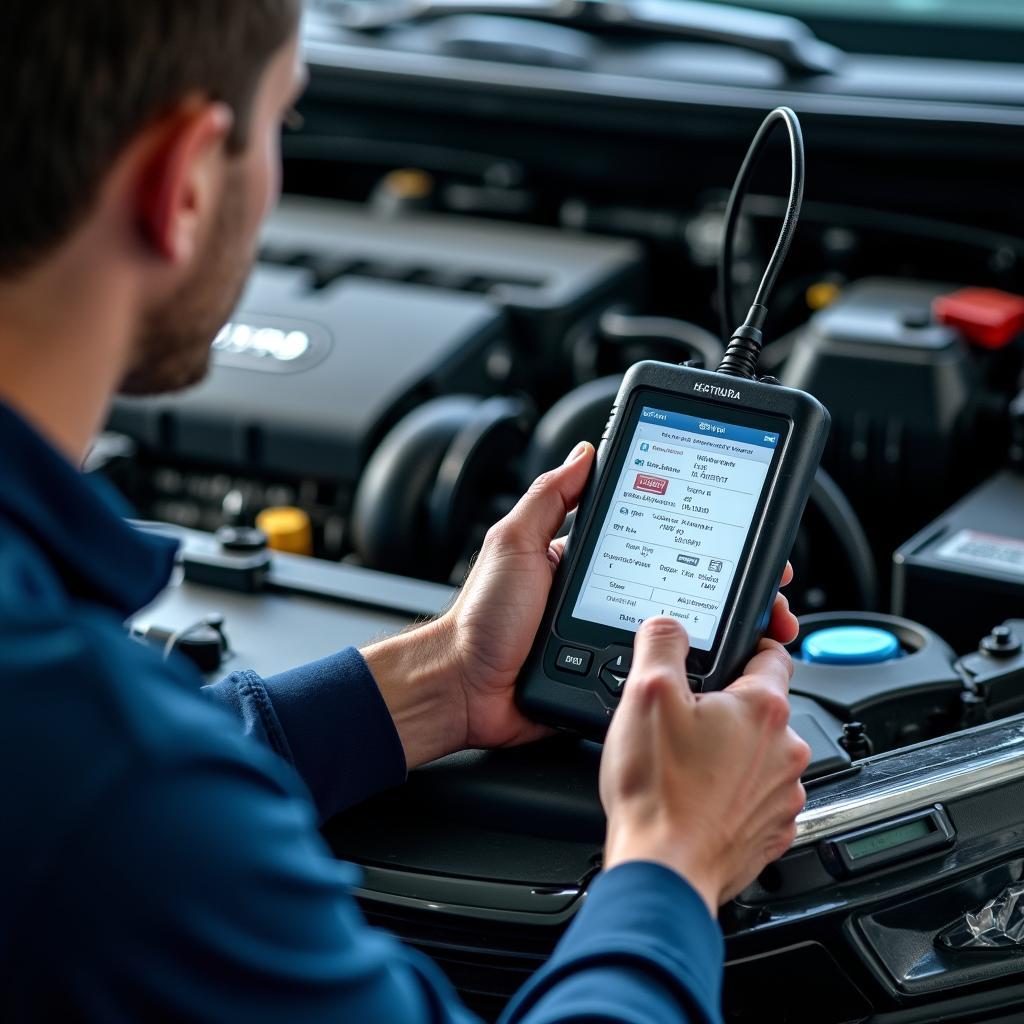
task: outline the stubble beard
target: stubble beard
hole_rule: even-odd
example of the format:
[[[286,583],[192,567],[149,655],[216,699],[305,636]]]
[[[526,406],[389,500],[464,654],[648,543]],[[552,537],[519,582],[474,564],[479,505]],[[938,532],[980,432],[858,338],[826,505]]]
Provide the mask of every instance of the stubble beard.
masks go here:
[[[180,391],[200,383],[209,372],[212,341],[238,304],[254,261],[254,253],[244,237],[246,198],[240,168],[229,172],[221,205],[205,248],[188,279],[172,296],[147,312],[133,349],[134,357],[119,390],[125,395],[144,396]]]

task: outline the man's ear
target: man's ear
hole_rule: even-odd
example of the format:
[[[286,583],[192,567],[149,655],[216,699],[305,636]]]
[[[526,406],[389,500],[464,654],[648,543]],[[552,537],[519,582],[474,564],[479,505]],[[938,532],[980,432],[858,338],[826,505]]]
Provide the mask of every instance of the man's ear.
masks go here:
[[[153,128],[154,140],[140,182],[139,205],[140,226],[147,241],[164,259],[178,265],[187,264],[201,245],[204,232],[218,207],[222,182],[224,145],[232,130],[235,117],[230,107],[222,103],[206,101],[184,107]]]

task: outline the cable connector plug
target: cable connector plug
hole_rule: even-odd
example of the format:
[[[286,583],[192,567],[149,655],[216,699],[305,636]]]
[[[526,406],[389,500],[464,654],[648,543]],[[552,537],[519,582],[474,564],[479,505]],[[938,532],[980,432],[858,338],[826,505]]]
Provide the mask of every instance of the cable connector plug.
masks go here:
[[[756,379],[760,355],[763,343],[763,326],[767,313],[766,307],[754,304],[750,310],[744,323],[733,332],[725,355],[718,368],[718,372],[727,375],[752,380]]]

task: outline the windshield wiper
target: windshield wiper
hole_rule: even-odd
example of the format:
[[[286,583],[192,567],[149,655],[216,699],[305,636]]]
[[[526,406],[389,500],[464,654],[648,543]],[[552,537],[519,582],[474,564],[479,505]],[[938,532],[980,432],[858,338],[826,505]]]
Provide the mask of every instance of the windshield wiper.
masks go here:
[[[844,55],[839,49],[817,38],[807,25],[793,17],[697,0],[319,0],[317,7],[343,28],[361,31],[372,31],[410,22],[466,14],[529,18],[572,25],[583,29],[616,27],[657,35],[666,35],[727,44],[771,55],[791,71],[800,74],[831,74],[838,70]]]

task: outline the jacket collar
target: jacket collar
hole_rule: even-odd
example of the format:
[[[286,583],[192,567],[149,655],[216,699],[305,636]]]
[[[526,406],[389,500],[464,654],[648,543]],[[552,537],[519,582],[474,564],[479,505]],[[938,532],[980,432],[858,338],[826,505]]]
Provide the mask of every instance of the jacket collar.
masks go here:
[[[109,483],[95,475],[83,475],[7,405],[0,403],[0,517],[8,519],[33,539],[51,561],[72,597],[104,605],[126,618],[152,602],[168,584],[178,543],[169,538],[141,533],[124,520],[131,510]]]

